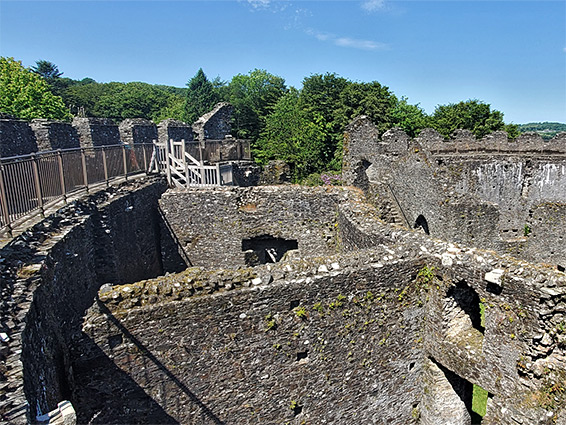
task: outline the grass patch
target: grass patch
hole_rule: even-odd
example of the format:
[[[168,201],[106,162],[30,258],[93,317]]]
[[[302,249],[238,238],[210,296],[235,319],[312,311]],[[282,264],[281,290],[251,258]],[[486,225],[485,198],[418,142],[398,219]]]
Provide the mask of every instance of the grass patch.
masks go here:
[[[485,329],[485,304],[481,302],[480,302],[479,306],[480,310],[480,323],[481,327]]]
[[[481,420],[486,413],[486,409],[488,397],[488,392],[479,386],[474,384],[473,389],[472,407],[472,411],[478,415]]]

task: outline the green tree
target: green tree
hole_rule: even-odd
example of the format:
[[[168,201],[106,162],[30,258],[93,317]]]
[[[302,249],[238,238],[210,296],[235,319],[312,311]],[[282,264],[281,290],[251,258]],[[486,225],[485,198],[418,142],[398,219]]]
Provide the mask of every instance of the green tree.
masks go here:
[[[32,71],[42,77],[48,84],[53,94],[63,97],[65,90],[70,86],[78,83],[78,81],[67,78],[60,78],[63,74],[54,63],[44,60],[36,61],[36,65],[31,68]]]
[[[17,61],[12,58],[0,57],[0,111],[23,119],[30,120],[36,118],[59,119],[70,119],[70,115],[61,98],[52,94],[45,80],[41,77],[22,65],[20,61]]]
[[[140,82],[123,83],[114,82],[105,84],[104,90],[98,101],[92,110],[94,116],[117,118],[121,119],[130,118],[139,118],[152,119],[159,115],[161,110],[167,107],[169,99],[172,95],[149,84]]]
[[[77,113],[80,111],[84,112],[84,115],[92,117],[97,116],[94,112],[96,106],[102,96],[105,92],[106,85],[101,83],[87,81],[85,84],[77,84],[69,86],[64,92],[62,96],[66,104],[73,113]]]
[[[36,65],[31,68],[33,72],[39,75],[45,79],[49,83],[55,79],[60,77],[63,73],[59,71],[58,67],[54,63],[47,61],[41,60],[36,61]]]
[[[340,95],[340,108],[337,110],[342,130],[353,118],[362,115],[367,115],[382,133],[391,127],[392,123],[390,115],[391,110],[396,106],[398,102],[396,97],[391,93],[388,87],[382,86],[379,82],[374,81],[369,83],[365,83],[349,82]]]
[[[317,119],[321,120],[321,124],[326,128],[326,138],[324,142],[324,147],[321,152],[322,157],[322,161],[326,164],[325,168],[338,170],[341,166],[342,142],[345,122],[340,115],[342,104],[341,94],[350,83],[347,79],[338,76],[334,73],[329,73],[325,74],[315,74],[308,77],[303,80],[303,87],[300,94],[300,106],[308,115],[309,119],[313,122]]]
[[[408,103],[406,98],[401,98],[393,108],[389,111],[392,126],[401,128],[411,137],[415,138],[422,129],[430,126],[428,117],[424,110],[417,105],[412,105]]]
[[[518,130],[515,125],[506,125],[503,120],[503,113],[497,110],[491,110],[490,105],[477,100],[469,100],[464,102],[460,102],[456,104],[441,105],[437,106],[431,118],[432,127],[448,138],[455,129],[466,129],[471,131],[476,137],[480,138],[494,131],[501,130],[507,130],[512,138],[517,136]]]
[[[88,77],[80,81],[72,80],[72,84],[63,91],[62,96],[65,102],[71,111],[93,117],[108,117],[120,119],[127,118],[141,118],[152,119],[157,122],[166,118],[184,119],[184,110],[186,89],[160,85],[152,85],[140,82],[124,83],[115,82],[107,83],[98,83]]]
[[[266,124],[253,154],[259,162],[263,164],[272,159],[278,159],[286,162],[291,166],[293,182],[298,182],[312,173],[324,170],[323,151],[327,135],[324,121],[320,113],[314,113],[314,119],[304,110],[299,106],[299,92],[292,87],[288,93],[281,97],[274,107],[273,112],[266,117]]]
[[[175,119],[181,121],[185,119],[185,112],[186,96],[171,95],[169,98],[166,106],[153,115],[153,122],[158,123],[169,118]]]
[[[227,87],[227,99],[234,107],[234,118],[233,129],[236,133],[238,137],[251,139],[253,142],[257,140],[261,132],[265,126],[265,120],[277,102],[287,91],[284,79],[269,73],[265,70],[255,69],[247,75],[239,74],[233,77]]]
[[[185,106],[185,121],[189,123],[193,123],[202,115],[210,111],[219,100],[220,99],[214,87],[213,83],[209,81],[201,68],[200,68],[195,76],[187,83],[188,89]]]

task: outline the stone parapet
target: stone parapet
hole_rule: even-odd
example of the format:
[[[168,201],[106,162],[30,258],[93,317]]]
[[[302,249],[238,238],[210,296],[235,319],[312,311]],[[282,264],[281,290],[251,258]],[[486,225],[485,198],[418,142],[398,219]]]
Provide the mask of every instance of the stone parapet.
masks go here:
[[[73,120],[72,125],[78,133],[81,147],[94,147],[120,144],[121,143],[118,125],[111,119],[105,118],[81,118],[75,117]]]

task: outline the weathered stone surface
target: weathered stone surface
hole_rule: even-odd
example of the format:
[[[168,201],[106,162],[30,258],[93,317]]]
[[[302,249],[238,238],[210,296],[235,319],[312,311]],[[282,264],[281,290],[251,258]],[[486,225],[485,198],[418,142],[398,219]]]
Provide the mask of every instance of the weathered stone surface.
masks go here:
[[[51,150],[76,148],[80,147],[79,136],[76,129],[69,123],[58,121],[50,121],[43,119],[34,119],[31,123],[31,127],[36,137],[39,151],[47,151]]]
[[[445,141],[432,129],[424,129],[404,152],[388,150],[379,147],[388,139],[384,136],[379,140],[376,127],[363,116],[352,122],[352,129],[346,132],[343,170],[346,182],[362,189],[381,212],[381,217],[387,221],[419,229],[436,237],[458,243],[492,249],[533,261],[551,262],[562,267],[566,260],[562,238],[563,229],[560,209],[566,200],[566,162],[555,142],[543,142],[540,136],[526,133],[513,141],[508,141],[506,133],[496,132],[478,143],[469,131],[455,130],[452,140]],[[557,214],[546,214],[553,204]]]
[[[72,352],[75,340],[80,334],[80,317],[92,303],[99,287],[106,282],[130,282],[163,273],[160,255],[161,248],[156,199],[165,188],[162,182],[145,185],[136,182],[120,189],[112,188],[70,205],[23,234],[0,250],[1,293],[0,316],[3,330],[10,340],[2,342],[3,358],[0,369],[4,380],[17,385],[0,403],[0,412],[3,418],[11,411],[18,411],[22,413],[24,423],[29,404],[29,417],[34,418],[54,409],[60,401],[71,397],[76,385],[72,375]],[[26,398],[34,402],[28,403],[23,397],[24,388]],[[10,423],[21,423],[14,419],[10,419]],[[128,192],[138,186],[138,191]]]
[[[8,157],[27,154],[38,151],[37,140],[30,126],[26,121],[20,120],[3,115],[4,116],[0,116],[0,157]]]
[[[330,193],[322,188],[311,189],[288,186],[271,186],[273,187],[204,189],[185,190],[180,192],[170,191],[163,196],[160,202],[160,207],[186,255],[192,265],[207,267],[233,267],[246,265],[246,254],[243,250],[243,239],[265,236],[297,241],[299,255],[304,256],[333,254],[338,248],[338,243],[336,230],[337,204],[348,196],[345,190],[337,189]]]
[[[151,121],[140,118],[130,118],[123,121],[119,124],[119,130],[121,141],[130,145],[142,143],[152,143],[158,140],[157,126]]]
[[[192,128],[187,124],[181,121],[171,119],[167,119],[158,123],[158,136],[160,143],[164,143],[170,140],[179,141],[183,140],[186,142],[192,141],[194,136]]]
[[[470,423],[470,386],[479,385],[490,393],[484,424],[549,424],[564,421],[566,398],[566,276],[550,265],[533,265],[506,255],[430,238],[426,232],[487,246],[498,223],[497,206],[477,195],[488,182],[465,188],[476,196],[464,196],[464,182],[481,181],[450,176],[464,173],[445,157],[446,168],[440,168],[426,145],[411,142],[404,153],[381,146],[384,173],[366,167],[368,188],[391,188],[408,219],[423,230],[416,232],[380,222],[381,211],[365,200],[362,191],[352,188],[306,188],[291,186],[242,189],[229,188],[164,192],[163,182],[136,183],[97,193],[58,212],[0,249],[1,386],[0,413],[8,423],[24,423],[27,409],[31,418],[55,409],[62,399],[71,401],[80,423],[392,423]],[[259,250],[243,250],[245,242],[259,245],[278,262],[249,267],[244,262]],[[532,210],[532,217],[550,227],[551,203],[542,202]],[[502,191],[512,192],[519,167],[502,168]],[[280,257],[263,246],[266,234],[289,250]],[[535,184],[540,194],[559,193],[560,187]],[[542,168],[556,179],[561,180],[560,168]]]
[[[283,161],[276,160],[274,161],[270,161],[264,168],[261,174],[259,182],[260,185],[275,185],[279,184],[290,183],[291,179],[291,173],[290,166]]]
[[[206,139],[221,140],[231,135],[231,121],[234,108],[229,103],[221,102],[216,105],[212,110],[198,119],[192,126],[193,131],[198,139],[202,144]]]
[[[81,147],[91,147],[111,145],[120,144],[120,135],[118,126],[112,119],[104,118],[85,118],[75,117],[73,120],[72,125],[78,133]]]

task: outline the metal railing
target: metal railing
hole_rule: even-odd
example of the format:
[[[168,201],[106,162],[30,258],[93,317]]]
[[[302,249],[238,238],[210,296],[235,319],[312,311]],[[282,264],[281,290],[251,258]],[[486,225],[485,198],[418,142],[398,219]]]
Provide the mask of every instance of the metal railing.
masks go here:
[[[0,233],[12,234],[13,225],[32,213],[37,211],[43,215],[46,207],[62,200],[66,202],[68,195],[81,189],[88,191],[89,187],[102,183],[110,184],[111,180],[118,178],[124,178],[147,170],[153,150],[153,144],[137,144],[135,145],[115,145],[99,147],[68,149],[4,158],[0,158]]]

